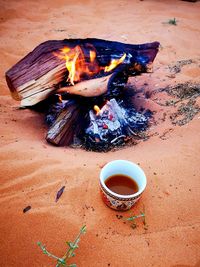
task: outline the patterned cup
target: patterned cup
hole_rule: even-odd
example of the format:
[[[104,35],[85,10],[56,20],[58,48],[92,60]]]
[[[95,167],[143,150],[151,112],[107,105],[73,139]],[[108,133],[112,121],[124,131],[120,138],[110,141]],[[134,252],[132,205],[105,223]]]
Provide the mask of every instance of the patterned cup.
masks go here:
[[[127,210],[131,208],[139,199],[141,195],[145,189],[147,182],[145,174],[141,168],[136,164],[126,160],[114,160],[105,165],[102,169],[100,173],[100,190],[102,198],[106,205],[107,205],[111,208],[117,210]],[[139,190],[135,193],[131,195],[121,195],[116,193],[112,191],[106,186],[105,182],[108,177],[118,174],[128,176],[136,182]]]

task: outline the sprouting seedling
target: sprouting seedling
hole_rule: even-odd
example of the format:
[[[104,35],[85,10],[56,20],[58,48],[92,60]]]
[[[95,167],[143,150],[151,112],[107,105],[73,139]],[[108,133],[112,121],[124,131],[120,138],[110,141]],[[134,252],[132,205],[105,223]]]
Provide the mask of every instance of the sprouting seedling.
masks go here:
[[[75,256],[75,251],[78,247],[78,244],[80,240],[81,235],[85,234],[86,232],[86,226],[84,225],[81,229],[79,233],[73,242],[68,241],[66,242],[69,247],[65,254],[64,254],[62,258],[60,258],[54,255],[48,251],[47,251],[46,247],[39,242],[37,243],[38,245],[42,250],[44,254],[56,260],[57,262],[56,267],[62,266],[69,267],[77,267],[77,265],[75,264],[68,264],[68,261],[70,258]]]
[[[148,228],[146,221],[145,208],[146,207],[143,207],[143,211],[141,212],[139,213],[141,214],[131,216],[131,217],[126,218],[127,221],[131,221],[132,222],[131,226],[134,230],[137,226],[136,221],[138,218],[142,218],[143,226],[144,224],[144,229],[147,230]]]
[[[176,26],[177,25],[177,21],[176,18],[172,18],[174,19],[169,19],[167,23],[171,25],[175,25]]]

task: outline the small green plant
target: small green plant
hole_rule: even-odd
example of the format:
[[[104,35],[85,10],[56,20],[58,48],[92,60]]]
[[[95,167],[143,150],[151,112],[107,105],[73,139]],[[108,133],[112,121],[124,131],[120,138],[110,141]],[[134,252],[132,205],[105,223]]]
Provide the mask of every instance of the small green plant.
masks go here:
[[[134,230],[137,226],[136,221],[138,218],[142,218],[143,226],[144,224],[144,229],[147,230],[148,228],[146,221],[145,209],[143,206],[143,211],[139,213],[141,214],[131,216],[131,217],[126,218],[127,221],[131,221],[132,222],[131,226]]]
[[[174,19],[169,19],[167,23],[171,25],[175,25],[176,26],[177,25],[177,21],[176,18],[172,18]]]
[[[46,247],[39,242],[37,243],[38,245],[42,250],[44,254],[56,260],[57,262],[56,267],[62,266],[69,267],[77,267],[77,265],[75,264],[68,264],[68,260],[76,255],[74,251],[78,248],[78,244],[80,240],[81,235],[85,234],[86,232],[86,226],[84,225],[81,229],[79,233],[75,239],[74,242],[66,242],[69,247],[68,249],[62,258],[60,258],[54,255],[48,251],[47,251]]]

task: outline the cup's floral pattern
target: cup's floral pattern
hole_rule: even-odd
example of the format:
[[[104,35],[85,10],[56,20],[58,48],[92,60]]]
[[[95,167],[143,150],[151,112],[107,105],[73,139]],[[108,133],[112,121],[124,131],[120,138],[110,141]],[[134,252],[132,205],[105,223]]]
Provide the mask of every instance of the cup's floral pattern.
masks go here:
[[[111,208],[117,210],[127,210],[131,208],[139,199],[141,195],[142,194],[135,196],[137,197],[125,198],[117,197],[114,195],[110,194],[100,183],[100,189],[102,198],[105,204],[109,206]]]

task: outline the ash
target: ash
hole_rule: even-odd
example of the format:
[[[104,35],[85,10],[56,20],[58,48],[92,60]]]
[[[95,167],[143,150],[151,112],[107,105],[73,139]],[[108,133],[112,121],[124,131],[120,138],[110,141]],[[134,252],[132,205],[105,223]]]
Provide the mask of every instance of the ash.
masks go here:
[[[92,110],[89,111],[89,117],[90,123],[88,127],[85,131],[85,142],[86,148],[91,149],[96,151],[107,150],[119,145],[124,144],[128,136],[137,136],[138,132],[143,131],[146,129],[148,122],[148,116],[145,115],[138,112],[132,107],[129,106],[125,107],[126,103],[122,100],[118,103],[116,99],[113,98],[107,102],[97,114]]]

